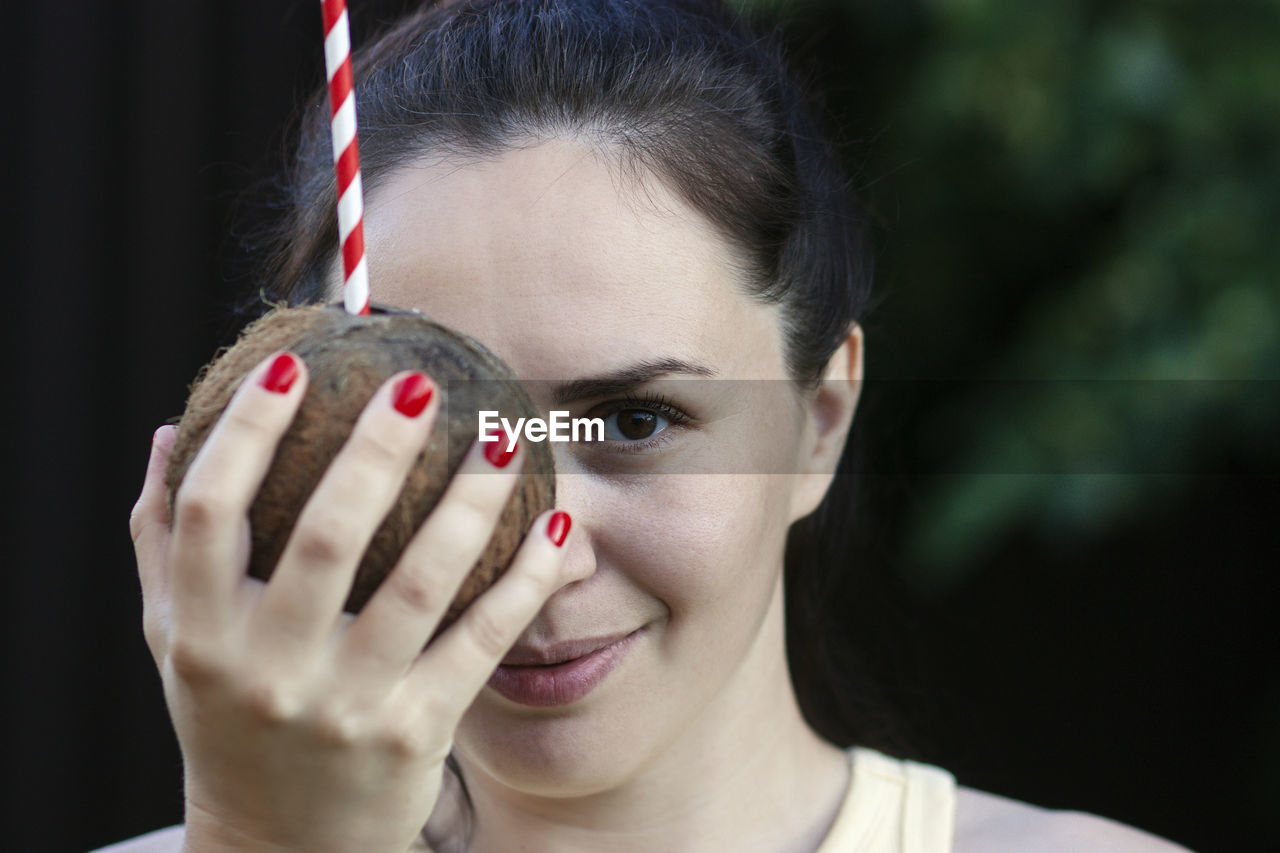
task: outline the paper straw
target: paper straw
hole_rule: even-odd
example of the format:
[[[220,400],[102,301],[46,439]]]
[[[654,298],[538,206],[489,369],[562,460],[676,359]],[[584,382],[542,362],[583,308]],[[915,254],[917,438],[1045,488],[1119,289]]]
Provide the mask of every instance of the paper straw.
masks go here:
[[[344,306],[352,314],[369,314],[369,285],[364,246],[362,185],[359,163],[356,111],[351,63],[349,26],[345,0],[321,0],[325,42],[325,58],[331,109],[331,130],[337,185],[337,209],[340,243],[344,269]]]

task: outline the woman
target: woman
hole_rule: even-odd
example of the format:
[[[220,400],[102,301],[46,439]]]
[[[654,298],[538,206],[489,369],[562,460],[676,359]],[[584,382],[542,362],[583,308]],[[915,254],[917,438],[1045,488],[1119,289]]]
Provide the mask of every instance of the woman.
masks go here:
[[[834,162],[772,47],[744,31],[719,1],[513,0],[435,5],[405,19],[357,56],[368,250],[374,301],[420,310],[483,341],[531,384],[537,406],[606,419],[605,441],[555,446],[559,513],[536,520],[508,573],[423,652],[445,606],[487,539],[522,461],[476,448],[381,590],[356,618],[339,615],[355,563],[432,426],[438,404],[423,374],[397,375],[378,393],[310,502],[268,585],[243,577],[246,508],[307,384],[306,366],[286,352],[248,376],[168,511],[161,477],[172,432],[160,430],[132,524],[145,598],[146,628],[185,757],[186,825],[122,844],[117,850],[480,851],[1174,850],[1174,845],[1097,817],[1048,811],[957,786],[948,772],[854,746],[859,720],[839,720],[816,702],[820,687],[792,682],[787,635],[818,641],[785,618],[811,574],[844,569],[811,558],[849,512],[832,487],[858,401],[865,357],[859,320],[869,301],[869,265]],[[291,301],[332,300],[340,287],[326,115],[318,99],[309,110],[274,278]],[[842,747],[814,723],[855,733]]]

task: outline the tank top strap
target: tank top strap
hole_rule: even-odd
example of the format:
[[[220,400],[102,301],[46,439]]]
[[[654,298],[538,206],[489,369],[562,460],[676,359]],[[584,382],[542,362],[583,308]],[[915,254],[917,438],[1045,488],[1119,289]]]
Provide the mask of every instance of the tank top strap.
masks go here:
[[[851,776],[845,799],[826,838],[816,853],[946,853],[952,849],[954,827],[955,777],[943,769],[912,761],[893,758],[867,748],[850,748]]]
[[[904,839],[903,853],[934,853],[952,850],[956,802],[956,783],[953,775],[941,768],[911,761],[903,761],[903,767],[907,776],[906,797],[903,820]]]

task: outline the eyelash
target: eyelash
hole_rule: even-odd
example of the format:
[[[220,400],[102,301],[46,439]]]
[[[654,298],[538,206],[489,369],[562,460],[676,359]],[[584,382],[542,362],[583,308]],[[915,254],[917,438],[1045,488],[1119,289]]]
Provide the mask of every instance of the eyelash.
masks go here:
[[[604,412],[599,416],[607,419],[621,411],[642,410],[651,412],[667,419],[669,426],[656,436],[632,442],[619,442],[615,440],[607,440],[602,444],[618,446],[609,448],[612,452],[625,453],[641,453],[660,446],[671,440],[670,432],[675,428],[686,425],[692,421],[692,417],[674,405],[671,400],[664,395],[652,393],[644,393],[608,403]]]

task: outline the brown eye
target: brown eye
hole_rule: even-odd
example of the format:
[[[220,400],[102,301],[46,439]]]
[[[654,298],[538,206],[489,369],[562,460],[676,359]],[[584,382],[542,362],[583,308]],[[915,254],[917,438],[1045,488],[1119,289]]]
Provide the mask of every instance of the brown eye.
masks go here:
[[[656,430],[659,418],[652,412],[636,409],[618,411],[617,416],[618,430],[624,437],[630,440],[640,440],[652,436]]]
[[[604,437],[613,441],[638,442],[648,438],[652,438],[666,427],[665,417],[647,409],[621,409],[604,419]]]
[[[652,447],[668,439],[667,433],[674,427],[683,426],[690,423],[690,417],[663,397],[651,398],[630,398],[602,406],[603,412],[600,416],[604,423],[603,440],[613,443],[613,449],[627,449],[636,450]]]

